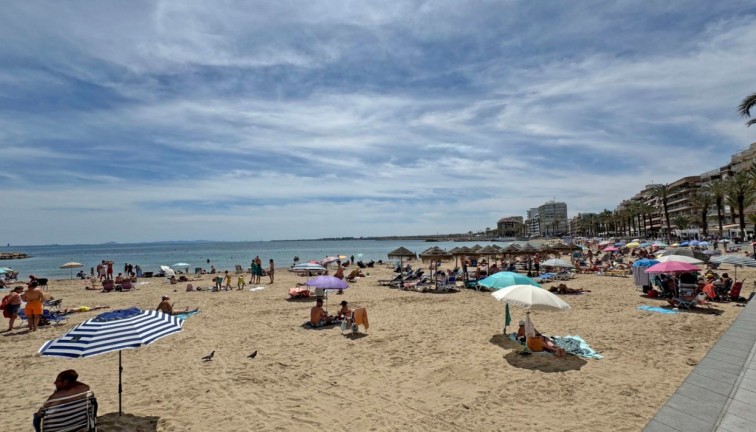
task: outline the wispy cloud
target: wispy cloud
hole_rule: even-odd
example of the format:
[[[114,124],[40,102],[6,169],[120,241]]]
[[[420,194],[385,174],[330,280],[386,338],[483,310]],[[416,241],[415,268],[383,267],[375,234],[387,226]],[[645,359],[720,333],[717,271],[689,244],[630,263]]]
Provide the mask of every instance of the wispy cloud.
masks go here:
[[[517,215],[552,198],[567,201],[570,214],[612,208],[650,182],[668,182],[718,167],[755,139],[734,111],[741,98],[753,91],[755,8],[746,0],[705,4],[690,2],[638,6],[637,2],[554,4],[490,1],[466,3],[435,1],[353,3],[348,1],[310,2],[165,1],[153,2],[11,3],[0,18],[0,148],[3,161],[0,182],[6,202],[0,237],[11,243],[65,243],[210,238],[222,240],[456,232],[492,227],[501,216]]]

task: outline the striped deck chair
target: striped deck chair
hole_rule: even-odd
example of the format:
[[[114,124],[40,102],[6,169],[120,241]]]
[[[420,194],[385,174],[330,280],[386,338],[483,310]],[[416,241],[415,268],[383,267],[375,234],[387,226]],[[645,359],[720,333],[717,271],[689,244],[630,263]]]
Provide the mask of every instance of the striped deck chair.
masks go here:
[[[54,402],[59,404],[42,409],[41,414],[40,430],[43,432],[71,432],[78,431],[97,432],[97,424],[96,411],[97,403],[93,393],[91,391],[79,394],[52,400],[46,403]]]

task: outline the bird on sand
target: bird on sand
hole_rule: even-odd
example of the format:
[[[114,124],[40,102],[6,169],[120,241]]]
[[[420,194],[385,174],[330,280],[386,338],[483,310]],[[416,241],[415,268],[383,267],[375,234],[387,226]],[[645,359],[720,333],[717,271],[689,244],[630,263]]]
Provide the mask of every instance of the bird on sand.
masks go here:
[[[209,355],[202,357],[202,360],[205,361],[212,361],[212,359],[214,355],[215,351],[212,351]]]
[[[254,351],[253,353],[248,356],[248,358],[254,359],[256,357],[257,353],[257,351]]]

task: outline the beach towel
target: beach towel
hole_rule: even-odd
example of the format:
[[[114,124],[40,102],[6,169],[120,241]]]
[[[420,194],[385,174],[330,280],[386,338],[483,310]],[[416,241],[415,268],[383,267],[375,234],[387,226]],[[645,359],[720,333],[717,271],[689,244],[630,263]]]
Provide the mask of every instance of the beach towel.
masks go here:
[[[554,344],[563,349],[568,353],[584,358],[603,359],[603,356],[599,354],[594,350],[579,336],[563,336],[565,337],[553,336]]]
[[[251,292],[258,291],[266,289],[264,288],[266,287],[258,286],[260,287],[250,288],[249,287],[249,291],[253,291]]]
[[[184,320],[190,317],[199,313],[199,310],[192,310],[194,311],[189,311],[181,313],[176,314],[175,316],[180,319]]]
[[[637,309],[651,312],[655,312],[665,314],[675,314],[679,313],[678,311],[670,309],[652,306],[642,305],[644,306],[638,306]]]
[[[364,308],[358,308],[353,311],[354,322],[355,324],[364,326],[365,330],[369,329],[369,324],[366,309]]]

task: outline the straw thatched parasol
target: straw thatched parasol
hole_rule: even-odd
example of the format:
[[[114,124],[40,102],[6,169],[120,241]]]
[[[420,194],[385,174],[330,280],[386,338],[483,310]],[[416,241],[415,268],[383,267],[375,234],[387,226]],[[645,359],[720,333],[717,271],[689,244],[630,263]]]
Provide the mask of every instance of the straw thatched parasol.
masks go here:
[[[409,250],[403,247],[400,247],[392,251],[387,254],[389,259],[395,258],[399,258],[400,262],[400,286],[404,285],[403,284],[403,258],[417,258],[416,253]]]

